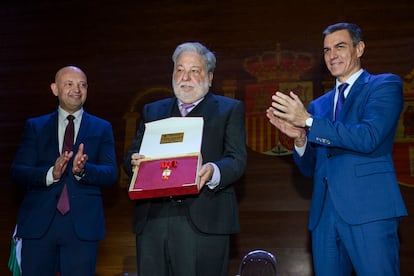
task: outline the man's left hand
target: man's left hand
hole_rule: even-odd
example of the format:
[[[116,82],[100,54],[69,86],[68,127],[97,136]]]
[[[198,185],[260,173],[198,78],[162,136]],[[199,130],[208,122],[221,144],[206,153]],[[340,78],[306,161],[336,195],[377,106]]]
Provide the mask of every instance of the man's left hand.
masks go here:
[[[282,119],[296,127],[305,127],[305,123],[306,119],[310,117],[310,115],[307,111],[299,97],[294,93],[292,91],[287,95],[281,92],[277,91],[272,97],[272,106],[274,109],[273,114],[277,117]]]

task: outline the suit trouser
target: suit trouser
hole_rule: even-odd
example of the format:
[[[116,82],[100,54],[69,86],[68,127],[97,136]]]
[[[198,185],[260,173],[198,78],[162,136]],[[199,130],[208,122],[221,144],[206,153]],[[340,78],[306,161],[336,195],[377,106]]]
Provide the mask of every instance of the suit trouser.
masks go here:
[[[22,244],[22,276],[47,276],[56,275],[58,270],[61,276],[94,276],[96,268],[96,260],[98,245],[98,241],[83,241],[78,238],[76,234],[72,223],[71,212],[63,216],[57,211],[48,230],[44,236],[38,239],[23,239]]]
[[[227,270],[229,250],[229,235],[214,235],[202,233],[197,230],[189,219],[188,213],[188,209],[184,202],[166,200],[166,201],[152,204],[147,222],[142,233],[138,234],[136,238],[137,261],[138,275],[143,276],[223,276],[227,275]]]
[[[351,225],[342,220],[336,211],[329,195],[329,190],[326,195],[325,205],[318,225],[312,232],[312,243],[315,274],[318,276],[342,276],[351,275],[353,268],[359,276],[373,276],[384,275],[391,276],[400,274],[399,269],[399,246],[398,227],[400,219],[396,218],[384,220],[380,220],[358,225]]]

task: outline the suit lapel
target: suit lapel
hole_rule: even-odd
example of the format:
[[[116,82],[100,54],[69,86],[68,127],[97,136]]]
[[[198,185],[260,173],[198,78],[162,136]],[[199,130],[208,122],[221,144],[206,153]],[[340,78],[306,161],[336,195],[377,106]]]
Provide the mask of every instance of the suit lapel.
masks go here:
[[[334,101],[336,88],[334,85],[334,88],[329,92],[327,93],[331,93],[328,95],[330,95],[328,101],[329,99],[329,105],[328,103],[329,108],[326,113],[327,114],[323,114],[324,116],[322,117],[326,117],[332,119],[330,120],[334,120],[334,106],[335,102]]]
[[[170,98],[162,103],[161,107],[157,110],[157,117],[156,115],[157,120],[160,119],[164,119],[170,117],[177,117],[181,116],[177,103],[177,99],[174,97],[172,98]]]
[[[49,120],[45,125],[46,130],[42,131],[44,133],[55,133],[55,135],[46,135],[42,138],[47,138],[43,141],[48,145],[53,145],[54,148],[53,151],[55,154],[56,152],[58,157],[60,154],[59,150],[58,129],[58,123],[59,125],[58,118],[58,111],[57,111],[53,113],[52,113],[50,117],[47,119]]]
[[[205,97],[189,114],[189,116],[196,117],[204,117],[204,120],[207,121],[211,115],[212,116],[218,110],[216,106],[217,102],[214,95],[210,92],[208,92]]]
[[[75,138],[74,150],[78,148],[80,143],[79,141],[83,141],[85,140],[85,136],[88,131],[87,131],[90,127],[90,115],[86,112],[84,111],[82,115],[82,117],[78,133],[76,139]]]
[[[359,99],[357,98],[362,98],[360,95],[366,91],[364,89],[369,80],[371,75],[368,72],[364,71],[355,82],[352,86],[343,106],[340,118],[343,118],[348,112],[352,107],[353,103]]]

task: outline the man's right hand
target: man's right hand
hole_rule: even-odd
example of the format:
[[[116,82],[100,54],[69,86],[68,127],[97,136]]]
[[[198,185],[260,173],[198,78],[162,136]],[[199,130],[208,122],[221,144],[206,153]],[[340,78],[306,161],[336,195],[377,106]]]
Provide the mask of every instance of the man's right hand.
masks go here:
[[[53,179],[56,180],[60,179],[67,167],[67,165],[69,161],[73,155],[73,151],[69,151],[71,152],[65,152],[59,156],[56,160],[52,171]]]
[[[131,156],[131,161],[132,169],[133,173],[137,167],[139,163],[139,160],[145,158],[145,156],[138,153],[133,153]]]

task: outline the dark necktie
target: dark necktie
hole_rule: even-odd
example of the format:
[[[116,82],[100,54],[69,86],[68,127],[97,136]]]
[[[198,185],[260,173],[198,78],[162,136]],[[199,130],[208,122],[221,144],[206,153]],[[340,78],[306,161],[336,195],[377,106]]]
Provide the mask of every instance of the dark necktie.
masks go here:
[[[348,86],[350,84],[346,83],[342,83],[344,84],[339,85],[338,90],[338,97],[336,105],[335,112],[334,121],[339,115],[341,110],[344,103],[345,98],[344,96],[344,92]]]
[[[74,123],[73,121],[75,117],[73,115],[69,115],[67,116],[68,122],[68,124],[66,128],[64,137],[62,149],[62,153],[64,153],[66,151],[70,152],[71,150],[72,152],[74,141]]]
[[[184,117],[189,113],[191,108],[195,106],[194,105],[193,103],[183,103],[181,106],[181,115]]]
[[[73,148],[74,140],[74,123],[73,121],[75,117],[73,115],[69,115],[67,116],[68,122],[68,124],[65,131],[64,139],[62,149],[62,154],[66,151],[70,152]],[[58,201],[57,208],[62,215],[64,215],[70,210],[69,199],[67,190],[66,183],[65,183],[62,191]]]

